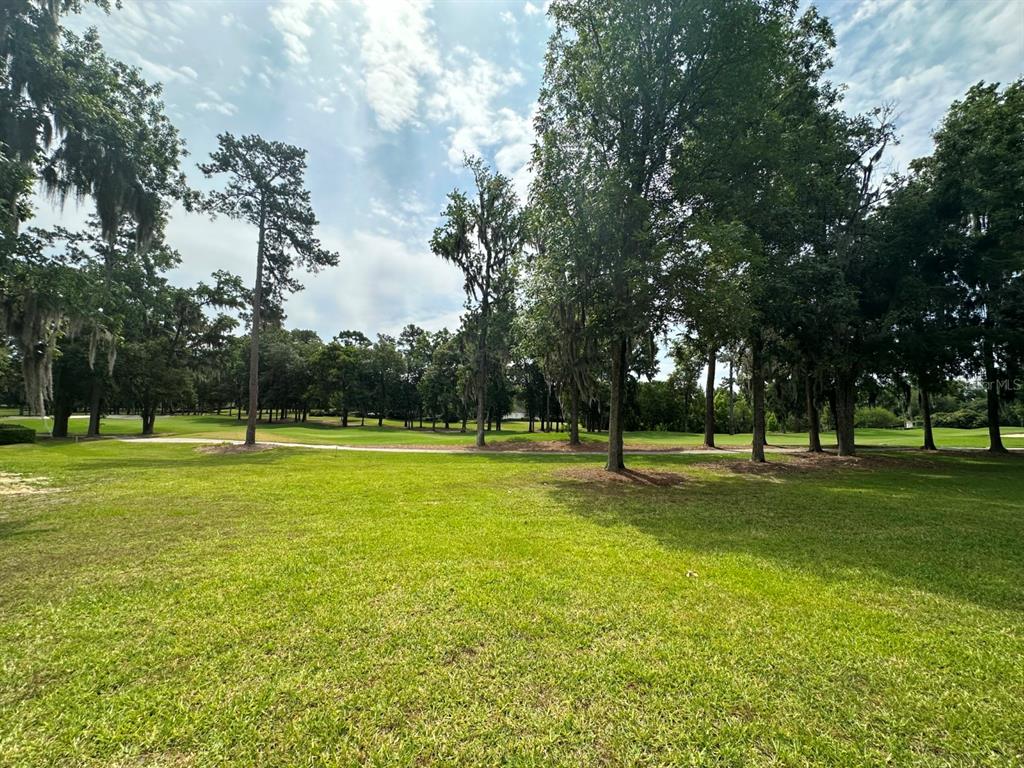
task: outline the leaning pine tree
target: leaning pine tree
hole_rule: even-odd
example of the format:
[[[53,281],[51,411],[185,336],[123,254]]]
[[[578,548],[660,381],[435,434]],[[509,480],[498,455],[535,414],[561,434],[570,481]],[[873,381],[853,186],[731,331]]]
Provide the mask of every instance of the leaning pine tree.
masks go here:
[[[475,197],[471,198],[457,190],[450,193],[444,215],[445,223],[434,231],[430,246],[434,253],[458,267],[463,273],[467,298],[478,315],[476,355],[476,390],[477,398],[476,445],[483,448],[486,411],[488,332],[493,308],[509,301],[513,293],[516,267],[524,245],[525,230],[522,210],[510,180],[501,174],[492,172],[480,158],[466,158],[466,166],[473,172],[476,189]]]
[[[225,190],[212,192],[207,201],[209,211],[246,221],[258,228],[256,275],[252,298],[249,376],[249,394],[246,445],[255,444],[259,391],[259,343],[263,302],[268,298],[280,299],[285,292],[300,290],[301,286],[289,276],[296,266],[313,271],[338,264],[338,254],[324,249],[313,233],[318,222],[310,204],[310,194],[304,185],[306,150],[285,143],[268,141],[257,135],[236,137],[228,132],[218,136],[219,148],[211,154],[210,162],[198,166],[207,177],[223,173],[230,175]]]

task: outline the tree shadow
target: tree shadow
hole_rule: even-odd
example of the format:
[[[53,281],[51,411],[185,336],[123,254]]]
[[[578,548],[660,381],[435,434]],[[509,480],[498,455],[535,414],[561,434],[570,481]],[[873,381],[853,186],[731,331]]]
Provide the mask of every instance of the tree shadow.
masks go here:
[[[258,464],[265,465],[278,464],[294,452],[306,450],[298,448],[276,447],[261,451],[214,454],[200,452],[195,449],[208,445],[171,444],[167,447],[178,449],[171,454],[162,453],[159,457],[147,456],[145,452],[149,446],[141,447],[129,456],[84,455],[76,461],[78,471],[87,475],[106,470],[126,470],[139,471],[149,469],[173,469],[185,472],[222,471]]]
[[[751,471],[749,461],[713,457],[660,457],[631,461],[634,471],[675,470],[685,479],[666,488],[643,482],[597,482],[555,470],[544,483],[563,508],[600,525],[634,527],[668,547],[691,552],[742,554],[773,561],[832,582],[878,580],[896,587],[923,591],[988,608],[1024,611],[1024,457],[955,456],[909,457],[894,454],[816,469],[778,466]]]
[[[36,519],[28,517],[14,517],[16,518],[0,519],[0,540],[4,540],[23,537],[31,537],[57,530],[56,528],[51,526],[45,527],[38,527]]]

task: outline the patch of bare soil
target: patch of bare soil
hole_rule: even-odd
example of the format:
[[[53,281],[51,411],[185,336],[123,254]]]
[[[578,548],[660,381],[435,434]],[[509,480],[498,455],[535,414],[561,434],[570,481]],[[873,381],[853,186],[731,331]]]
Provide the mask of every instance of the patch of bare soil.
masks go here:
[[[225,443],[227,444],[207,445],[200,446],[194,449],[198,453],[204,454],[223,455],[254,453],[273,450],[275,446],[260,444],[250,445]]]
[[[583,444],[574,446],[565,441],[558,441],[554,440],[546,441],[512,440],[489,442],[484,450],[510,452],[523,451],[561,453],[602,453],[607,449],[599,444]]]
[[[555,471],[554,476],[592,484],[621,486],[625,485],[671,487],[682,487],[686,482],[684,475],[678,473],[643,469],[629,469],[617,471],[610,471],[598,468],[568,468]]]
[[[45,494],[54,492],[58,489],[48,487],[50,482],[49,478],[28,476],[18,473],[0,472],[0,496],[17,496]]]
[[[782,476],[820,471],[831,471],[849,469],[857,469],[866,470],[888,468],[932,467],[934,465],[929,457],[937,455],[941,452],[916,453],[912,452],[903,452],[898,455],[873,455],[864,454],[842,457],[828,451],[820,453],[810,453],[796,452],[785,454],[785,458],[773,459],[770,454],[766,463],[759,463],[746,460],[709,461],[690,465],[732,474],[751,475]]]
[[[784,458],[774,458],[770,454],[767,462],[761,463],[744,459],[737,459],[706,461],[696,463],[691,466],[718,471],[724,473],[743,475],[759,475],[776,476],[845,468],[859,464],[863,460],[858,457],[841,457],[827,453],[787,453]]]

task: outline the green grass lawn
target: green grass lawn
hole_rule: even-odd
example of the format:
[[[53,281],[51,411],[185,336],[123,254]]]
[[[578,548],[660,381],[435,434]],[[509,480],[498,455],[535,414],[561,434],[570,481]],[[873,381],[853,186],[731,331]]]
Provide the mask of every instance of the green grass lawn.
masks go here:
[[[259,425],[258,440],[356,446],[362,445],[415,446],[468,446],[473,444],[472,423],[469,433],[460,433],[457,429],[432,431],[429,427],[407,430],[397,421],[385,421],[384,427],[377,427],[375,420],[368,420],[365,426],[358,426],[357,419],[347,428],[342,428],[336,418],[313,418],[302,425],[289,421]],[[156,434],[163,436],[181,436],[220,439],[244,439],[245,424],[230,415],[157,417]],[[625,433],[626,446],[638,449],[668,449],[700,446],[704,434],[644,431]],[[859,429],[857,433],[858,445],[867,446],[918,447],[924,443],[922,429]],[[566,432],[528,433],[525,421],[507,421],[500,432],[487,433],[490,442],[565,441]],[[937,428],[934,436],[939,447],[984,448],[989,444],[986,428],[969,430]],[[113,416],[104,419],[101,432],[108,436],[137,436],[141,430],[141,419]],[[770,433],[769,440],[773,446],[806,446],[806,433]],[[17,423],[33,427],[43,435],[52,424],[36,418],[18,417],[0,417],[0,423]],[[752,435],[748,434],[718,435],[717,442],[720,447],[749,447]],[[1024,448],[1024,428],[1002,427],[1006,446]],[[68,423],[72,435],[84,435],[87,428],[87,418],[74,418]],[[597,445],[606,443],[606,434],[584,434],[580,434],[584,441]],[[825,432],[821,440],[826,447],[836,445],[834,433]]]
[[[7,493],[0,498],[0,766],[421,765],[1012,766],[1024,759],[1024,456],[892,454],[853,461],[782,456],[765,471],[735,457],[667,456],[637,458],[629,463],[672,485],[600,481],[598,456],[564,456],[331,453],[282,449],[252,454],[208,455],[186,445],[138,445],[102,441],[1,447],[0,465]]]

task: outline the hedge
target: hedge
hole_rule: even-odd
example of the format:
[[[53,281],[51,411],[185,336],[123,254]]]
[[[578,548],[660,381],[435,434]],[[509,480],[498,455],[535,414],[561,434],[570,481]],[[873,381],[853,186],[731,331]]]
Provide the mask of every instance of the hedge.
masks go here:
[[[979,410],[965,408],[951,412],[941,412],[933,414],[932,419],[933,425],[937,427],[949,427],[965,429],[971,429],[983,427],[987,425],[987,415]]]
[[[859,428],[895,428],[904,426],[903,420],[898,416],[887,409],[879,407],[865,407],[863,408],[858,408],[855,413],[855,426]]]
[[[35,430],[30,428],[19,425],[13,425],[0,424],[0,445],[5,445],[23,443],[31,443],[35,442],[36,434]]]

